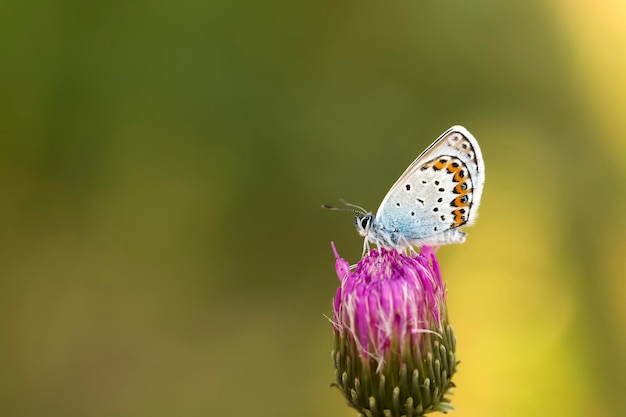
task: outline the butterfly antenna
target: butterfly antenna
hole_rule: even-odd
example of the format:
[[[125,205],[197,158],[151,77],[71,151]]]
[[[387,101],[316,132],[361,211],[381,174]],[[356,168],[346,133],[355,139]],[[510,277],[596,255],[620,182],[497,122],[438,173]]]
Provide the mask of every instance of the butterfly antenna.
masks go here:
[[[345,200],[340,200],[346,207],[336,207],[324,204],[321,207],[325,209],[333,210],[338,211],[347,211],[352,212],[356,214],[367,214],[367,211],[361,207],[345,202]]]
[[[337,211],[352,211],[352,210],[345,208],[331,206],[326,204],[322,204],[321,207],[324,209],[332,210]]]
[[[322,204],[321,208],[336,211],[344,211],[351,212],[356,214],[360,214],[362,213],[358,210],[354,208],[348,207],[336,207],[324,204]]]
[[[345,200],[344,199],[340,199],[341,203],[348,207],[351,207],[357,209],[364,214],[366,214],[369,212],[360,206],[349,203]]]

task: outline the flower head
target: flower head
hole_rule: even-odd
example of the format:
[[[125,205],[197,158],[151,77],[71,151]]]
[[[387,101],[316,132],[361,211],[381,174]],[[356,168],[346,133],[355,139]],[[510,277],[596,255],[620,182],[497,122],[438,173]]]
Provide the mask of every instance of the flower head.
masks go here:
[[[452,408],[444,396],[453,385],[451,379],[456,367],[454,335],[448,322],[445,289],[436,257],[431,247],[423,247],[420,254],[407,255],[392,249],[381,248],[370,251],[356,266],[352,273],[349,264],[339,256],[333,246],[336,258],[336,271],[341,283],[334,298],[334,318],[335,346],[333,357],[336,374],[336,383],[352,407],[367,416],[416,416],[435,410],[446,411]]]

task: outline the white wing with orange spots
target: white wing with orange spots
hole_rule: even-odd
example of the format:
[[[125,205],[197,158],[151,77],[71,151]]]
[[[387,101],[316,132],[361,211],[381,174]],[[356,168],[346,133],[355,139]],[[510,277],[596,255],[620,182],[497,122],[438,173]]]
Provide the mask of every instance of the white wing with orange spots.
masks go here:
[[[475,221],[480,203],[485,179],[485,169],[481,150],[475,138],[462,126],[453,126],[443,134],[421,154],[415,160],[399,178],[382,201],[366,238],[373,243],[400,248],[404,248],[409,245],[414,246],[437,245],[464,242],[466,234],[457,229],[464,225],[470,225]]]

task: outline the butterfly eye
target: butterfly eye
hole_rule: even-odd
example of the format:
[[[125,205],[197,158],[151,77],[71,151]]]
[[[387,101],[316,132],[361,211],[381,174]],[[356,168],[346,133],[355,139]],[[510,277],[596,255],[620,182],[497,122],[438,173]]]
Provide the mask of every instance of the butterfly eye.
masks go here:
[[[364,231],[368,231],[369,228],[371,224],[372,216],[371,214],[366,214],[361,217],[358,214],[355,218],[355,221],[357,228]]]

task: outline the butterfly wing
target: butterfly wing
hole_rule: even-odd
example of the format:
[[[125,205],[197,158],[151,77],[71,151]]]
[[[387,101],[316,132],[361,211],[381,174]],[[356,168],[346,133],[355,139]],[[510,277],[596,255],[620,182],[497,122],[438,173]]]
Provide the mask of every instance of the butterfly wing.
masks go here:
[[[376,215],[377,220],[385,230],[396,233],[410,243],[417,246],[451,243],[461,243],[464,239],[465,234],[457,230],[460,226],[471,224],[476,218],[481,199],[485,176],[484,162],[478,142],[466,129],[460,126],[454,126],[445,132],[417,157],[391,188],[383,200]]]

